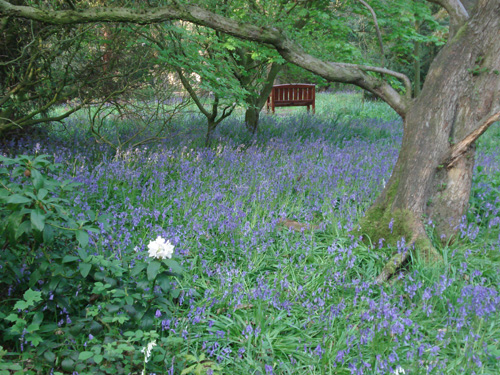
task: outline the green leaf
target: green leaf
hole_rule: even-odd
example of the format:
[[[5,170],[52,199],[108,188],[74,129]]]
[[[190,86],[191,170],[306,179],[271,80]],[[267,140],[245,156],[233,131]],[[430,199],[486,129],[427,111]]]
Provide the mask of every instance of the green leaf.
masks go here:
[[[92,265],[88,263],[80,263],[79,268],[80,272],[82,276],[82,277],[86,278],[88,275],[92,267]]]
[[[35,285],[42,277],[42,274],[39,267],[30,275],[29,283],[29,287],[31,287]]]
[[[38,200],[42,200],[47,196],[48,192],[48,190],[44,188],[41,188],[38,192],[37,196]]]
[[[94,355],[94,353],[90,351],[85,351],[80,353],[78,359],[82,361],[84,361],[88,359],[93,357]]]
[[[131,276],[136,276],[144,270],[147,266],[147,264],[143,262],[139,262],[141,263],[136,263],[133,268],[131,272]]]
[[[17,315],[12,313],[12,314],[9,315],[4,319],[11,322],[14,322],[18,320],[20,318]]]
[[[103,359],[103,355],[99,354],[96,354],[93,359],[94,359],[94,360],[96,364],[100,364],[101,363]]]
[[[51,351],[45,351],[43,355],[45,359],[47,362],[52,363],[55,361],[56,357],[56,355]]]
[[[33,185],[37,191],[41,189],[44,187],[44,179],[42,175],[38,170],[34,169],[32,169],[31,172],[31,177],[33,180]]]
[[[69,358],[65,358],[61,363],[61,367],[64,371],[71,372],[74,370],[74,366],[75,362],[71,359]]]
[[[30,306],[26,301],[20,300],[19,302],[18,300],[14,306],[14,309],[24,310]]]
[[[147,276],[149,281],[151,281],[155,279],[160,269],[161,265],[161,263],[157,261],[151,261],[148,266],[147,269]]]
[[[53,243],[55,236],[55,232],[52,226],[48,225],[47,224],[44,228],[43,233],[43,239],[44,243],[49,245]]]
[[[74,262],[80,260],[80,258],[76,256],[68,255],[67,255],[63,257],[62,262],[63,263],[69,263]]]
[[[83,230],[79,230],[76,232],[76,236],[78,243],[79,241],[80,246],[84,248],[87,247],[87,246],[89,242],[89,237],[87,232]]]
[[[87,261],[89,257],[87,253],[84,249],[80,248],[77,249],[78,255],[79,255],[81,260],[86,261]]]
[[[24,204],[31,203],[32,201],[32,200],[24,196],[18,194],[14,194],[9,197],[6,202],[8,204]]]
[[[20,237],[25,233],[29,233],[31,230],[31,222],[27,220],[26,220],[21,223],[21,224],[17,229],[15,233],[15,238],[16,240]]]
[[[43,312],[39,311],[37,311],[34,316],[33,319],[32,323],[38,325],[40,325],[43,320],[44,317]]]
[[[31,210],[31,212],[30,217],[32,226],[36,229],[42,232],[45,226],[45,215],[38,209],[34,209],[36,210]]]
[[[184,271],[183,270],[179,263],[176,261],[172,259],[164,259],[163,262],[167,267],[170,267],[173,272],[180,274]]]
[[[38,324],[30,324],[26,329],[27,332],[32,333],[39,330],[39,328],[40,328]]]
[[[26,301],[31,304],[33,304],[42,300],[40,291],[33,291],[32,289],[28,289],[24,294],[23,296]]]

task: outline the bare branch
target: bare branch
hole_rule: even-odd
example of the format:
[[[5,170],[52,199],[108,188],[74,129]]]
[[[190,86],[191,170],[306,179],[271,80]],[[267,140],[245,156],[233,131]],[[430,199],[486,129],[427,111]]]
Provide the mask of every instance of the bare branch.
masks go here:
[[[359,1],[369,10],[372,16],[374,23],[377,35],[380,48],[381,52],[381,65],[385,67],[385,55],[382,38],[377,18],[376,14],[374,10],[368,3],[363,0],[357,0]]]
[[[401,116],[405,117],[409,100],[400,94],[385,81],[367,74],[364,69],[352,64],[344,64],[324,61],[306,53],[295,43],[274,27],[261,27],[250,24],[244,24],[197,6],[177,4],[163,7],[144,9],[116,8],[95,8],[76,11],[67,10],[55,11],[40,10],[32,7],[20,6],[15,6],[4,0],[0,0],[0,14],[31,19],[53,24],[70,24],[100,22],[123,22],[143,24],[148,24],[180,19],[217,30],[244,39],[271,45],[288,61],[321,76],[329,81],[353,84],[371,92],[386,102]]]
[[[412,85],[410,80],[405,74],[397,72],[384,68],[375,67],[362,65],[355,65],[358,66],[361,70],[371,71],[388,75],[393,76],[403,81],[404,86],[405,84],[406,93],[405,93],[407,98],[411,100],[412,94]]]
[[[496,113],[488,115],[479,122],[479,126],[462,140],[454,145],[446,159],[443,164],[448,168],[452,168],[455,163],[459,160],[459,158],[467,152],[472,144],[495,122],[500,120],[500,111],[496,112]]]

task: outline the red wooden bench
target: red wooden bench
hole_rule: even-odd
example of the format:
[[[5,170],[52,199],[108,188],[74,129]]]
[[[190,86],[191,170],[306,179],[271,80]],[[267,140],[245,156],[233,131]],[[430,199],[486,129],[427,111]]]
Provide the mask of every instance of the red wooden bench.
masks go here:
[[[307,106],[308,113],[312,105],[313,115],[315,112],[315,84],[282,84],[273,86],[271,93],[267,100],[267,112],[271,108],[273,113],[275,113],[275,107],[296,106]]]

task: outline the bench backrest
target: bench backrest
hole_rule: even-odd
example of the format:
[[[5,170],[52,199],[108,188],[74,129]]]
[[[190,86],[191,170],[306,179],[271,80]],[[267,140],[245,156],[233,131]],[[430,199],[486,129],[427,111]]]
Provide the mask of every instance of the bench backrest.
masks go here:
[[[271,100],[277,104],[277,102],[292,102],[297,101],[302,102],[308,102],[313,103],[315,99],[315,84],[282,84],[273,86],[271,94]]]
[[[315,84],[282,84],[280,85],[274,85],[270,95],[267,100],[267,111],[271,109],[274,114],[275,112],[275,107],[296,106],[307,106],[307,112],[311,106],[314,114],[315,112]]]

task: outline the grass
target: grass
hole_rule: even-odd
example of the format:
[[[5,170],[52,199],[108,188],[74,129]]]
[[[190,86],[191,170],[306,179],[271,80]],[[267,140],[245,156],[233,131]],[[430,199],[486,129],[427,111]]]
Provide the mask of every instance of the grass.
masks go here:
[[[89,218],[91,211],[107,215],[106,225],[90,235],[89,252],[111,260],[127,270],[148,262],[147,245],[159,235],[175,244],[175,257],[183,267],[183,277],[172,280],[179,291],[169,308],[146,311],[141,320],[121,322],[115,318],[129,314],[126,306],[114,311],[112,292],[121,286],[132,288],[138,276],[116,278],[109,263],[103,263],[83,280],[79,290],[84,312],[54,307],[56,317],[43,316],[47,320],[64,320],[57,327],[59,335],[44,335],[44,342],[32,347],[24,335],[10,336],[3,359],[7,363],[22,362],[25,372],[42,373],[114,374],[119,373],[196,374],[393,374],[495,374],[500,373],[500,295],[500,274],[499,199],[495,192],[499,184],[498,124],[484,135],[478,147],[478,170],[475,174],[471,210],[461,229],[461,237],[452,245],[439,247],[446,261],[435,267],[426,267],[417,259],[389,285],[375,285],[373,281],[391,254],[405,247],[363,246],[349,232],[386,182],[397,157],[402,129],[396,115],[382,103],[362,102],[357,94],[318,94],[317,116],[305,115],[305,108],[279,109],[276,116],[263,116],[258,136],[252,137],[246,133],[240,116],[228,119],[216,130],[217,146],[203,148],[204,122],[200,117],[189,115],[179,119],[166,140],[138,149],[115,152],[95,143],[78,116],[68,120],[66,132],[52,131],[44,141],[28,139],[5,146],[4,153],[46,153],[63,165],[57,179],[71,178],[82,184],[71,199],[74,218]],[[98,294],[98,272],[113,281],[97,305],[88,303],[91,294]],[[318,230],[291,231],[278,224],[284,218],[320,226]],[[154,339],[156,343],[147,362],[141,349]],[[154,285],[134,302],[161,294]],[[43,296],[39,310],[49,303],[49,294]],[[21,283],[12,286],[12,296],[24,287]],[[132,125],[115,123],[118,132]],[[77,333],[76,327],[79,322],[87,322]],[[96,322],[102,329],[90,329]]]

